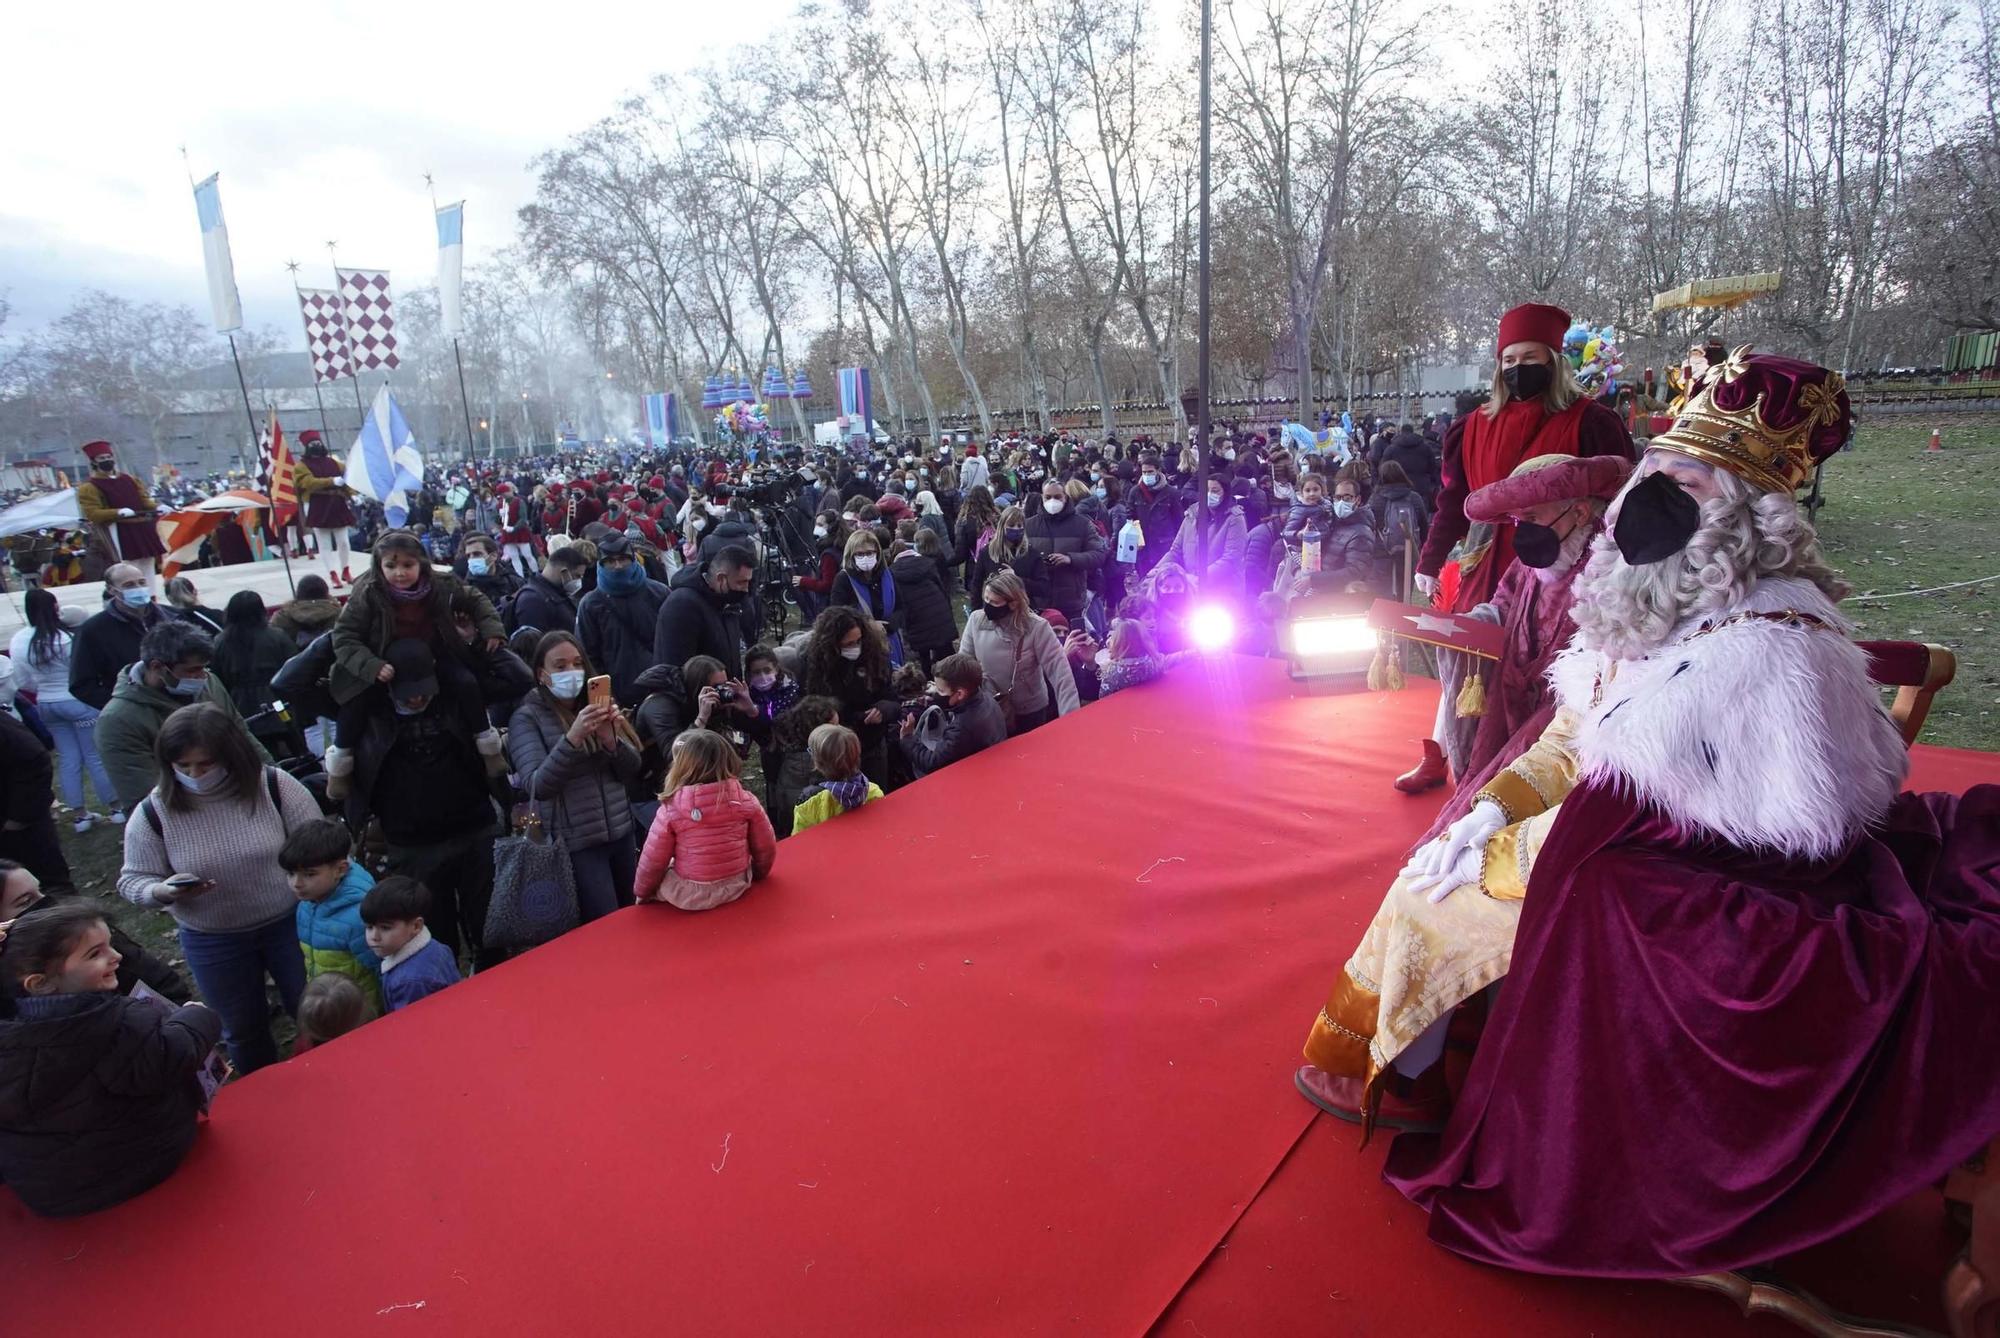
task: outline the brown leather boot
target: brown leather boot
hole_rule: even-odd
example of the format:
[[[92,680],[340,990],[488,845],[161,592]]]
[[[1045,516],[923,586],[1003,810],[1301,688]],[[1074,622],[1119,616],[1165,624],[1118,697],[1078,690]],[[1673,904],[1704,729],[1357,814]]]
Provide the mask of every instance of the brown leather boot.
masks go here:
[[[1411,1132],[1437,1132],[1443,1129],[1449,1114],[1449,1098],[1431,1092],[1421,1079],[1412,1085],[1412,1095],[1400,1095],[1385,1089],[1372,1122],[1372,1127]],[[1353,1077],[1336,1077],[1308,1063],[1295,1072],[1295,1086],[1313,1104],[1333,1117],[1352,1123],[1365,1123],[1363,1081]],[[1417,1096],[1415,1089],[1425,1089]]]
[[[1423,741],[1424,757],[1416,767],[1396,778],[1393,783],[1397,790],[1407,795],[1416,795],[1441,786],[1449,779],[1449,768],[1438,743],[1430,738]]]

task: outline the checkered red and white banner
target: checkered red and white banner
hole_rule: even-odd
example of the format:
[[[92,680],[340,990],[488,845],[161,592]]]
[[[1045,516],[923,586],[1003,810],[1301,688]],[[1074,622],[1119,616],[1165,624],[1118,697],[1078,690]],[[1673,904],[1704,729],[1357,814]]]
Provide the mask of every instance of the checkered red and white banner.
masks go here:
[[[330,382],[352,374],[353,368],[349,355],[339,296],[334,291],[311,289],[298,292],[308,346],[317,382]]]
[[[393,370],[400,364],[397,354],[388,272],[382,271],[337,270],[350,356],[355,370]]]

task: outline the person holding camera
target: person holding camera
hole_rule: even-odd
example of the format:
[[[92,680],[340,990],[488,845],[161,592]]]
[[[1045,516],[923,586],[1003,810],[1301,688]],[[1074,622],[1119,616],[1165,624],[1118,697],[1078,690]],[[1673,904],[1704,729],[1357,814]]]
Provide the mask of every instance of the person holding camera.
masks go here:
[[[1076,508],[1064,484],[1050,477],[1043,485],[1039,507],[1025,519],[1025,537],[1030,560],[1012,564],[1024,580],[1032,607],[1059,610],[1074,625],[1080,625],[1090,597],[1090,577],[1109,557],[1108,541],[1093,522]]]

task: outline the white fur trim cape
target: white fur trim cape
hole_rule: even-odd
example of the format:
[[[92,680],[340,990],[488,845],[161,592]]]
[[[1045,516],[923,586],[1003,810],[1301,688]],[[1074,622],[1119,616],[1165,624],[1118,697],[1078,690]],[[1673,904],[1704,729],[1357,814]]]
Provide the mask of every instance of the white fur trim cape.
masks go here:
[[[1900,734],[1869,677],[1865,655],[1847,636],[1850,626],[1816,585],[1797,578],[1766,578],[1732,610],[1682,624],[1666,644],[1641,660],[1616,662],[1572,643],[1549,671],[1558,696],[1581,720],[1574,744],[1580,778],[1611,778],[1685,827],[1705,831],[1733,845],[1812,860],[1837,855],[1884,815],[1902,786],[1909,761]],[[1839,631],[1749,619],[1694,637],[1701,627],[1735,613],[1787,611],[1812,615]]]

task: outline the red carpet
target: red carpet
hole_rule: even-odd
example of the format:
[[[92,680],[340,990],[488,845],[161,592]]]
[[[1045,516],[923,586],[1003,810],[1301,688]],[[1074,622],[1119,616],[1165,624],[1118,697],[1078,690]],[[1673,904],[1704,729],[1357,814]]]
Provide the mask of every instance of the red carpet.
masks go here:
[[[694,917],[654,906],[623,912],[303,1058],[231,1086],[179,1174],[139,1200],[80,1222],[41,1223],[0,1191],[0,1282],[9,1332],[67,1332],[81,1299],[157,1334],[371,1332],[473,1333],[1141,1333],[1154,1323],[1173,1333],[1630,1331],[1637,1322],[1727,1332],[1728,1304],[1663,1288],[1547,1282],[1473,1268],[1425,1243],[1422,1216],[1378,1182],[1380,1150],[1354,1155],[1351,1131],[1312,1116],[1289,1082],[1312,1010],[1433,804],[1395,800],[1386,787],[1431,721],[1431,693],[1298,697],[1271,662],[1223,661],[1123,695],[781,845],[777,875],[736,906]],[[2000,768],[1971,756],[1945,759],[1965,780]]]

